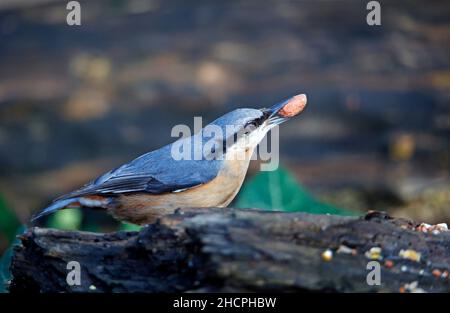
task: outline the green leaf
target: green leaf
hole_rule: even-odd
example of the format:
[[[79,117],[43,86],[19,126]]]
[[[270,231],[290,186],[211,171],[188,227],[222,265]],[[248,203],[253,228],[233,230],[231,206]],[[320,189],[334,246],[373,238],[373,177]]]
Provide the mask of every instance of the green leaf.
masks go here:
[[[12,276],[10,271],[10,267],[12,259],[13,250],[15,245],[19,244],[19,240],[17,236],[24,233],[26,230],[26,226],[22,225],[16,229],[14,238],[13,242],[10,247],[6,250],[0,258],[0,293],[4,293],[7,292],[7,283],[11,280]]]
[[[123,222],[122,222],[119,228],[119,230],[128,231],[138,231],[143,227],[141,226],[134,224]]]
[[[82,220],[82,212],[80,208],[76,208],[72,209],[67,209],[59,211],[51,215],[46,225],[51,228],[61,229],[68,230],[79,230],[81,226]]]
[[[242,208],[257,208],[269,210],[276,210],[288,212],[293,212],[298,211],[316,214],[356,215],[356,213],[321,202],[316,199],[303,188],[289,172],[280,166],[276,171],[263,171],[258,173],[242,187],[236,203],[233,207]]]
[[[18,227],[20,226],[20,223],[13,211],[8,208],[5,201],[4,201],[3,197],[0,196],[0,231],[8,240],[10,243],[14,238],[14,236]]]

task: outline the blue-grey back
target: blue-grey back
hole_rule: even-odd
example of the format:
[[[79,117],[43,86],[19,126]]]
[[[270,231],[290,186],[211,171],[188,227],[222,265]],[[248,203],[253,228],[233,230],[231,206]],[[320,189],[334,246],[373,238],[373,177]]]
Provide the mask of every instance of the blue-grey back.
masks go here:
[[[251,109],[238,109],[224,115],[206,126],[199,133],[187,138],[182,138],[171,144],[145,154],[124,165],[104,174],[80,189],[57,200],[82,195],[103,193],[108,194],[131,192],[147,192],[156,194],[188,188],[209,182],[217,176],[223,165],[223,158],[207,158],[202,152],[199,159],[194,158],[194,150],[202,148],[205,143],[211,139],[212,134],[207,134],[203,131],[211,125],[220,127],[224,136],[228,126],[242,127],[248,121],[262,116],[261,110]],[[191,147],[191,157],[183,159],[174,159],[172,149],[175,144],[179,145],[183,143]],[[215,138],[221,140],[226,138]],[[197,143],[201,143],[198,147]]]

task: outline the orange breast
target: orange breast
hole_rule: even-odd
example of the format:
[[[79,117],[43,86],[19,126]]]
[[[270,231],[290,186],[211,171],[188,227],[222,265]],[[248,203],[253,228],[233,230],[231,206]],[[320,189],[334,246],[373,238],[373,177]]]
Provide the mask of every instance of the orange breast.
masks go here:
[[[238,192],[244,180],[248,167],[250,157],[243,160],[229,160],[225,161],[225,165],[216,178],[207,183],[183,191],[153,195],[143,193],[139,194],[121,195],[118,200],[117,205],[109,211],[118,219],[128,221],[139,224],[144,224],[154,222],[159,216],[172,213],[175,209],[183,207],[225,207],[232,201]]]

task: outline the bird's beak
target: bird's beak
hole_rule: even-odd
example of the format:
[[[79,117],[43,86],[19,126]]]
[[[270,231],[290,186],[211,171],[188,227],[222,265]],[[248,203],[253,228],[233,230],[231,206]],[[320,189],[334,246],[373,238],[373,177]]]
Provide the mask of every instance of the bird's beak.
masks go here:
[[[301,113],[305,109],[307,101],[307,98],[305,94],[300,94],[285,100],[267,109],[262,110],[268,117],[268,124],[280,124],[293,117]]]

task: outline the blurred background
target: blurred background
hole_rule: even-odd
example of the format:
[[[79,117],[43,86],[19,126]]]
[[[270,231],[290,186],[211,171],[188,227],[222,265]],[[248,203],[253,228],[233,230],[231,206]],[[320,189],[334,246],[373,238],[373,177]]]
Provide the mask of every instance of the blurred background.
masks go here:
[[[203,116],[207,122],[237,107],[265,107],[296,93],[307,93],[309,106],[302,116],[283,125],[280,130],[281,168],[275,172],[257,172],[257,162],[253,162],[243,189],[232,206],[343,214],[360,214],[375,209],[429,223],[450,222],[450,1],[381,1],[381,26],[367,26],[367,1],[267,1],[97,0],[81,1],[81,26],[67,26],[66,0],[2,0],[0,5],[0,254],[10,245],[19,226],[28,223],[30,215],[45,206],[54,198],[80,186],[104,172],[149,151],[171,142],[170,131],[175,124],[193,125],[193,116]],[[103,231],[134,228],[129,225],[119,225],[102,212],[74,209],[39,221],[41,226]]]

